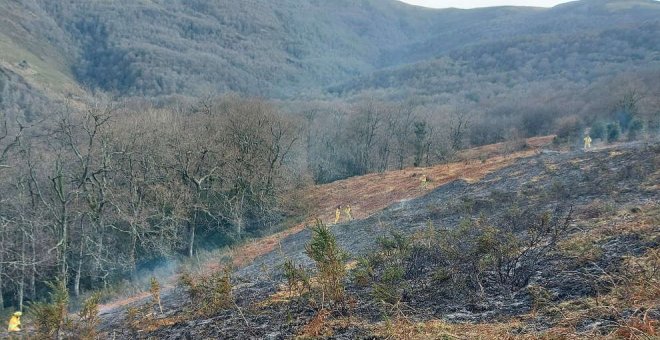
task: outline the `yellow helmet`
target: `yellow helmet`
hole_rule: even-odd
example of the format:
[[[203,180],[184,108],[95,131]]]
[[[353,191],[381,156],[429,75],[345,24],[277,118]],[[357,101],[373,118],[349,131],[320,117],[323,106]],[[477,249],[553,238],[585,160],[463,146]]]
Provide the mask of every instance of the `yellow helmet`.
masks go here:
[[[18,311],[13,314],[15,316],[22,316],[22,312]]]

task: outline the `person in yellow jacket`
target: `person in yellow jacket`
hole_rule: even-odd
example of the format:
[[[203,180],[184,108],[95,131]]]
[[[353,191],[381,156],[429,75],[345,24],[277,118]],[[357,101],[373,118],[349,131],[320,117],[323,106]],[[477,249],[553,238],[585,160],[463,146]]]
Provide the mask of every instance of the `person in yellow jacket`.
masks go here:
[[[344,208],[345,214],[346,214],[349,221],[351,221],[353,219],[352,216],[352,209],[350,205],[347,205],[345,209]]]
[[[592,141],[591,137],[588,135],[587,134],[584,138],[584,149],[587,150],[591,149],[591,145]]]
[[[334,224],[337,224],[339,222],[341,213],[341,206],[339,206],[341,205],[337,206],[335,214],[335,219]]]
[[[18,311],[13,314],[9,321],[8,328],[8,332],[17,332],[21,331],[20,327],[21,323],[20,319],[22,315],[22,312]]]
[[[421,186],[424,190],[425,189],[428,187],[428,179],[426,175],[422,175],[420,178]]]

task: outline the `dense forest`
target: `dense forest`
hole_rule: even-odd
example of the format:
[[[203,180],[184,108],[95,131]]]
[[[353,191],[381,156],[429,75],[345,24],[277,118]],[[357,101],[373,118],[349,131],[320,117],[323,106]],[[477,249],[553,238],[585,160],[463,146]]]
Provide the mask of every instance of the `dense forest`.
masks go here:
[[[550,9],[509,7],[473,10],[428,10],[391,1],[162,1],[7,1],[0,2],[0,285],[0,306],[22,306],[47,295],[47,280],[62,277],[74,295],[114,284],[137,273],[141,266],[162,258],[193,257],[199,250],[224,246],[279,230],[286,219],[295,217],[305,206],[295,198],[296,189],[364,174],[453,161],[462,148],[509,141],[511,148],[523,148],[522,138],[556,133],[556,143],[573,147],[587,130],[600,142],[656,137],[660,130],[660,4],[653,1],[579,1]]]

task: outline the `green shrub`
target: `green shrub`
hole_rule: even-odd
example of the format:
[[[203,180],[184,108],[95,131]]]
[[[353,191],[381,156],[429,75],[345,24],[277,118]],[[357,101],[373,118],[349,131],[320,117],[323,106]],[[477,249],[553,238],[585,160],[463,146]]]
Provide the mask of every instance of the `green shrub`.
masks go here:
[[[345,261],[347,257],[346,253],[339,248],[335,237],[327,226],[317,219],[315,226],[311,228],[313,235],[311,241],[306,245],[305,249],[306,255],[310,257],[315,263],[318,271],[318,278],[324,298],[329,298],[336,303],[344,302],[345,294],[344,280],[346,276]]]
[[[590,137],[595,140],[596,139],[604,140],[606,136],[606,132],[607,132],[605,124],[602,122],[598,121],[592,124],[590,131]]]
[[[634,119],[630,124],[628,130],[628,138],[629,140],[633,140],[637,139],[642,132],[644,127],[644,125],[642,121],[638,119]]]
[[[189,273],[185,272],[179,276],[179,286],[185,290],[191,300],[194,310],[202,315],[207,316],[213,315],[220,310],[229,308],[233,304],[231,278],[231,271],[228,267],[220,271],[216,272],[210,275],[194,277]]]
[[[101,298],[101,294],[95,293],[85,300],[81,309],[78,314],[79,316],[78,327],[78,336],[82,339],[87,339],[91,340],[97,338],[97,328],[100,322],[99,313],[99,305]]]
[[[154,309],[159,308],[157,309],[161,314],[163,313],[160,294],[161,289],[160,285],[158,281],[154,276],[150,280],[150,291],[152,298],[152,302]]]
[[[389,284],[378,283],[374,285],[371,294],[374,300],[380,302],[384,302],[388,304],[392,304],[393,305],[401,301],[401,293],[396,286]]]
[[[386,267],[383,273],[382,277],[382,281],[386,283],[393,284],[397,283],[398,282],[403,279],[405,272],[404,268],[400,265],[396,264]]]
[[[293,292],[298,292],[302,294],[305,290],[309,291],[311,287],[309,274],[307,272],[301,265],[296,265],[294,261],[288,258],[282,266],[283,272],[287,282],[287,287],[289,291],[290,297],[295,293]]]
[[[394,231],[390,231],[390,237],[382,236],[377,238],[377,242],[384,255],[389,257],[398,255],[403,256],[407,254],[410,250],[411,242],[408,237],[401,233]]]
[[[353,281],[357,286],[364,287],[368,286],[373,280],[374,274],[374,270],[373,266],[371,262],[368,258],[359,258],[357,267],[352,272]]]
[[[211,314],[216,312],[221,309],[226,309],[230,307],[233,302],[232,293],[231,276],[231,272],[227,267],[223,271],[214,273],[206,283],[207,289],[210,293],[207,299],[207,303],[203,305],[203,311],[206,314]]]
[[[28,314],[34,325],[37,335],[44,338],[60,338],[65,329],[71,326],[71,321],[68,317],[68,313],[69,295],[64,280],[58,279],[54,282],[47,282],[48,287],[52,290],[49,293],[49,302],[37,302],[29,306]]]
[[[611,123],[607,125],[607,142],[610,143],[614,142],[619,140],[621,132],[621,131],[620,127],[618,123]]]

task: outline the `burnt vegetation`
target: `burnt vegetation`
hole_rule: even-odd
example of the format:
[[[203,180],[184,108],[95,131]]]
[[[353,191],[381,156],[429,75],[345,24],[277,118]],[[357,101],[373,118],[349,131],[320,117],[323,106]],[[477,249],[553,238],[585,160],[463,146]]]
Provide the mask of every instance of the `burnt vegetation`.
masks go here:
[[[658,333],[658,137],[660,132],[659,3],[649,0],[582,0],[547,9],[499,8],[468,11],[429,10],[391,1],[198,1],[65,1],[28,0],[1,2],[0,33],[0,316],[24,309],[30,334],[39,338],[162,337],[377,337],[386,338],[451,337],[468,331],[459,324],[470,321],[483,334],[511,337],[542,333],[550,338],[575,336],[652,337]],[[101,303],[142,292],[135,303],[103,309]],[[331,203],[342,204],[342,219],[332,226],[318,218],[335,212]],[[313,195],[311,190],[331,182],[336,192]],[[355,175],[382,192],[353,187]],[[396,182],[376,183],[397,170]],[[348,201],[355,207],[355,218],[346,218]],[[587,135],[594,141],[591,151],[582,147]],[[263,247],[243,255],[246,243]]]
[[[234,274],[231,280],[233,305],[216,306],[202,315],[198,310],[214,293],[205,289],[200,295],[174,296],[164,315],[151,319],[141,319],[135,335],[140,337],[227,336],[258,338],[270,335],[283,338],[302,337],[359,338],[417,338],[462,335],[469,337],[488,336],[522,338],[531,336],[641,338],[656,335],[658,279],[657,192],[650,187],[657,179],[657,145],[646,149],[614,149],[578,155],[537,156],[495,173],[476,184],[453,184],[364,220],[329,226],[319,221],[309,226],[307,232],[292,235],[281,241],[281,251],[271,252]],[[551,179],[576,178],[571,184],[573,193],[555,196]],[[620,172],[612,170],[633,162],[638,175],[630,176],[623,167]],[[536,190],[528,192],[523,190],[535,178],[541,178]],[[182,280],[203,282],[208,276],[186,276]],[[579,176],[597,170],[593,177]],[[453,198],[454,194],[473,199]],[[279,263],[268,270],[267,265]]]

